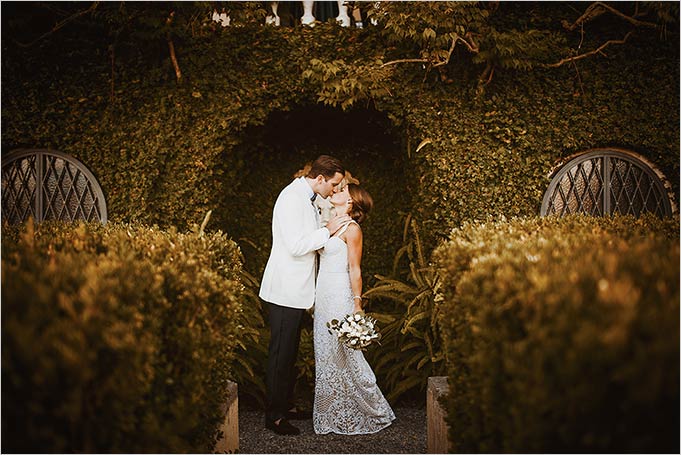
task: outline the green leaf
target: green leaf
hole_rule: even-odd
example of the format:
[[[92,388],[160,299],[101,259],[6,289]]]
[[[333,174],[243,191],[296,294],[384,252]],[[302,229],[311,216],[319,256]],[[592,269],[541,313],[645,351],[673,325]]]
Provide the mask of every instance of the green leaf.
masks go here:
[[[430,312],[428,311],[424,311],[409,317],[405,322],[404,326],[402,330],[402,333],[406,333],[415,323],[421,320],[426,319],[430,317]]]
[[[410,349],[417,347],[421,347],[424,345],[420,342],[418,341],[414,341],[405,345],[400,348],[400,352],[404,352]]]
[[[400,396],[404,393],[419,385],[423,383],[423,379],[419,376],[411,376],[397,383],[397,385],[388,393],[387,397],[388,401],[393,402]]]

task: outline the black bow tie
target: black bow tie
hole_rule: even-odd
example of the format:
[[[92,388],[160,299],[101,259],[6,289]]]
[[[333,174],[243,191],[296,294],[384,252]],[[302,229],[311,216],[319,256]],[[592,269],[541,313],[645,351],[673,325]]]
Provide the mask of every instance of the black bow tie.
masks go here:
[[[311,202],[314,202],[317,196],[317,194],[315,193],[312,194],[314,195],[310,198]]]

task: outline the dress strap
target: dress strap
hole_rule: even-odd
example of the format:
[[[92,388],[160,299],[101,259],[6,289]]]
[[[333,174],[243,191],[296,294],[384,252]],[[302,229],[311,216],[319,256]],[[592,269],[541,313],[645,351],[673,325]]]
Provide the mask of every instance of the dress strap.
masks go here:
[[[334,236],[338,237],[344,233],[347,229],[350,224],[354,223],[355,224],[359,224],[355,221],[353,220],[350,220],[341,227],[334,235]]]

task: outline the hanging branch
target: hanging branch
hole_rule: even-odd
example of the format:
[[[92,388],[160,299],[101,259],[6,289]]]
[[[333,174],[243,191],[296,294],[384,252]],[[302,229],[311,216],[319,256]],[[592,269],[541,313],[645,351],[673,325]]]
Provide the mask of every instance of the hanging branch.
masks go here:
[[[573,62],[590,56],[598,53],[602,53],[603,49],[612,44],[624,44],[633,33],[633,31],[631,31],[626,34],[624,38],[620,40],[610,40],[606,42],[596,49],[579,55],[567,58],[562,59],[558,62],[550,64],[544,64],[541,66],[548,67],[552,67],[552,68],[561,66],[566,63]]]
[[[629,16],[605,3],[601,2],[595,2],[588,7],[581,17],[580,17],[572,24],[567,23],[567,21],[563,21],[563,27],[570,31],[574,30],[579,26],[607,12],[609,12],[629,22],[636,27],[646,27],[658,29],[659,25],[651,22],[643,21],[636,19],[636,17],[644,16],[647,13],[639,13],[638,8],[638,4],[636,4],[636,10],[633,16]]]
[[[429,59],[425,59],[421,58],[422,59],[404,59],[394,60],[383,64],[378,68],[383,68],[392,65],[402,63],[429,63],[430,61]]]
[[[114,45],[111,45],[109,51],[110,49],[111,61],[111,74],[110,95],[110,100],[113,104],[115,97],[115,49]]]
[[[580,84],[580,93],[583,97],[584,96],[586,92],[585,93],[584,86],[582,80],[581,75],[577,66],[575,62],[573,62],[575,61],[571,62],[575,70],[579,84]]]
[[[465,35],[470,40],[470,44],[465,38],[457,35],[452,41],[446,57],[435,64],[431,59],[404,59],[394,60],[383,64],[379,67],[381,68],[400,63],[428,63],[432,65],[432,68],[436,68],[448,64],[457,42],[460,41],[464,43],[471,52],[476,53],[479,51],[478,45],[473,41],[471,32]]]
[[[15,40],[18,45],[22,47],[30,47],[43,39],[59,30],[69,23],[78,18],[89,13],[93,12],[97,8],[99,3],[98,1],[94,1],[91,6],[87,9],[76,13],[72,15],[58,23],[49,31],[45,33],[36,39],[29,43],[22,43]]]
[[[170,30],[170,26],[173,20],[175,14],[172,10],[166,22],[169,28],[166,37],[169,49],[170,57],[175,71],[177,82],[180,83],[182,82],[182,75],[176,55],[174,45],[171,34]]]
[[[490,61],[488,61],[486,67],[483,72],[479,77],[479,84],[481,84],[485,86],[489,84],[492,80],[495,70],[496,66]],[[485,81],[484,83],[482,82]]]
[[[113,41],[109,46],[111,69],[110,97],[110,101],[113,103],[115,99],[115,72],[116,52],[116,48],[121,34],[125,27],[124,25],[117,31],[114,37]]]

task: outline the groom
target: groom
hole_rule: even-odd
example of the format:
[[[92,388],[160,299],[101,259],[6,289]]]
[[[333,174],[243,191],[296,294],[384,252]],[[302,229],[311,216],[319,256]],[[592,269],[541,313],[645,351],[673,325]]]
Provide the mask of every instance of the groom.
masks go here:
[[[314,161],[308,174],[296,179],[281,191],[274,206],[272,224],[272,249],[262,278],[259,296],[269,304],[270,340],[266,379],[267,394],[266,427],[280,435],[300,435],[300,430],[288,421],[312,417],[309,412],[297,411],[292,399],[296,377],[295,364],[300,337],[301,319],[305,311],[313,306],[315,295],[316,251],[324,246],[327,240],[350,218],[346,215],[337,217],[330,220],[326,227],[319,227],[319,215],[313,203],[317,195],[325,198],[336,192],[345,174],[345,170],[340,161],[330,156],[321,155]]]

